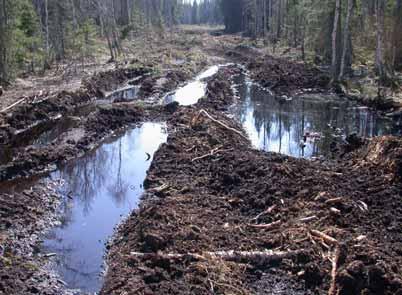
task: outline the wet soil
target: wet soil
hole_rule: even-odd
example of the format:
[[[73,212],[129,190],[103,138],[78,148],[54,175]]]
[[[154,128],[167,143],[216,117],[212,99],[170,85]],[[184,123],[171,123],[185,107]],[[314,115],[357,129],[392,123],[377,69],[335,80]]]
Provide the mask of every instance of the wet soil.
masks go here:
[[[399,231],[401,225],[401,161],[402,141],[395,137],[382,137],[372,140],[370,144],[350,151],[334,162],[314,162],[256,150],[252,148],[250,142],[237,132],[242,126],[207,105],[216,105],[212,95],[199,102],[208,113],[224,127],[201,112],[199,106],[178,110],[168,122],[170,129],[168,140],[156,153],[145,183],[147,189],[140,209],[132,214],[118,230],[108,258],[109,268],[101,294],[271,294],[283,291],[287,294],[326,294],[331,286],[332,255],[338,248],[335,290],[339,294],[399,294],[402,290],[401,265],[401,237]],[[221,251],[267,251],[290,251],[294,254],[284,259],[265,260],[241,259],[229,262],[206,253]],[[336,247],[321,236],[317,236],[317,231],[335,239]],[[223,89],[230,90],[228,83]]]
[[[239,123],[223,114],[238,98],[234,95],[231,80],[240,70],[235,67],[225,67],[209,80],[206,94],[195,106],[183,107],[175,103],[162,106],[157,103],[164,95],[192,77],[209,63],[200,52],[200,58],[184,55],[184,48],[205,48],[205,52],[225,55],[246,65],[252,78],[284,97],[307,92],[327,92],[327,75],[315,69],[281,59],[265,57],[259,50],[236,46],[243,41],[241,37],[195,35],[182,40],[176,45],[183,50],[175,57],[177,64],[170,62],[160,71],[156,65],[165,58],[166,47],[152,51],[152,61],[132,61],[129,69],[109,70],[82,81],[80,90],[35,94],[8,113],[0,115],[1,164],[0,169],[0,294],[67,294],[62,282],[43,267],[47,259],[37,247],[40,233],[57,223],[61,197],[54,188],[57,184],[33,181],[23,182],[19,178],[45,174],[65,162],[81,156],[99,146],[108,137],[144,121],[168,121],[169,139],[156,154],[145,182],[146,190],[141,205],[116,232],[107,261],[109,268],[101,294],[210,294],[217,293],[240,294],[325,294],[330,287],[332,263],[330,259],[337,248],[340,252],[335,283],[338,294],[400,294],[402,286],[401,251],[401,139],[396,137],[379,137],[369,141],[351,138],[338,148],[336,158],[330,161],[309,161],[257,150],[252,147]],[[240,259],[224,260],[205,253],[223,250],[262,251],[292,251],[287,257],[270,260]],[[129,103],[93,104],[94,98],[105,98],[121,84],[141,86],[136,100]],[[67,118],[75,123],[46,139],[45,133]],[[337,240],[336,247],[312,231],[318,230]],[[38,138],[44,138],[44,144],[38,144]],[[158,49],[164,41],[154,46]]]

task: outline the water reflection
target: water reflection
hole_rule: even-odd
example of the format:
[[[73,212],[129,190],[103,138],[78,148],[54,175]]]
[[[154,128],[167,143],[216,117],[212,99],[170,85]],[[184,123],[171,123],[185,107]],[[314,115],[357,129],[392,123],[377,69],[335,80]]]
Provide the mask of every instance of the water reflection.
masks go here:
[[[178,89],[173,93],[166,96],[164,100],[165,103],[169,103],[175,101],[182,105],[186,106],[195,104],[200,99],[205,95],[206,91],[207,84],[205,79],[214,75],[218,72],[220,66],[216,65],[209,68],[197,76],[194,81],[190,82],[184,86]]]
[[[88,292],[95,292],[99,290],[101,285],[100,275],[104,252],[104,244],[113,232],[114,226],[126,215],[138,205],[139,196],[143,193],[142,184],[152,159],[148,160],[147,152],[152,156],[161,143],[165,142],[167,137],[164,124],[146,123],[142,127],[128,131],[125,135],[115,141],[103,144],[100,148],[82,158],[70,163],[59,171],[51,175],[51,179],[62,179],[65,183],[62,189],[66,196],[63,208],[63,219],[60,227],[53,230],[44,242],[45,251],[57,253],[57,264],[56,269],[67,283],[69,288],[78,288]]]
[[[109,102],[111,101],[114,102],[124,102],[133,100],[137,98],[140,90],[140,86],[138,85],[134,85],[136,86],[129,86],[125,88],[120,89],[110,94],[105,100]]]
[[[327,154],[330,150],[330,146],[336,136],[340,137],[353,133],[366,137],[389,134],[400,134],[400,126],[394,125],[392,121],[380,118],[374,113],[363,107],[358,107],[353,103],[336,97],[326,96],[316,96],[312,95],[291,100],[285,97],[275,97],[251,82],[244,74],[236,78],[236,88],[240,96],[240,102],[231,111],[237,120],[242,123],[254,146],[263,150],[277,152],[297,157],[309,157]]]

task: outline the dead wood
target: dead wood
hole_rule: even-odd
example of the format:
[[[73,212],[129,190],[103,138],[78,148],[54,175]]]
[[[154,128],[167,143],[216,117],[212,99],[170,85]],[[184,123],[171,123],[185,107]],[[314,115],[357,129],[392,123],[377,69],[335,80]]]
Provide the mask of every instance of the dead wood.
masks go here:
[[[314,216],[310,216],[303,218],[299,219],[300,222],[307,222],[318,219],[318,218],[315,214]]]
[[[0,111],[0,113],[3,113],[9,110],[25,101],[28,98],[26,97],[25,97],[21,99],[7,107]]]
[[[322,239],[327,243],[333,245],[338,245],[338,241],[334,238],[324,233],[317,230],[312,230],[310,231],[312,235],[318,237]]]
[[[332,267],[331,272],[331,281],[330,288],[328,292],[328,295],[335,295],[337,294],[336,281],[337,275],[338,263],[340,255],[340,248],[338,244],[335,248],[335,249],[331,256]]]
[[[250,227],[264,229],[271,229],[280,225],[281,224],[281,220],[280,220],[267,224],[249,224]]]
[[[221,151],[220,148],[222,147],[217,147],[219,148],[212,149],[209,153],[199,157],[197,157],[193,159],[192,158],[192,162],[206,158],[212,156]]]
[[[203,109],[201,109],[197,115],[192,121],[192,125],[196,123],[201,115],[203,114],[204,115],[212,121],[217,124],[225,128],[226,129],[231,131],[239,135],[243,138],[247,140],[249,139],[240,131],[235,129],[228,126],[224,123],[212,117],[208,112]]]
[[[275,210],[277,206],[275,205],[274,205],[270,207],[266,210],[262,212],[255,217],[250,220],[258,220],[261,216],[272,213],[273,211],[274,210]]]
[[[301,251],[275,251],[271,250],[259,251],[240,251],[230,250],[228,251],[204,252],[200,254],[196,253],[188,253],[184,254],[172,253],[151,253],[131,252],[130,255],[135,257],[148,259],[160,257],[166,259],[177,259],[190,258],[196,260],[221,259],[227,261],[229,261],[241,263],[245,262],[252,263],[267,263],[293,257],[298,255]]]

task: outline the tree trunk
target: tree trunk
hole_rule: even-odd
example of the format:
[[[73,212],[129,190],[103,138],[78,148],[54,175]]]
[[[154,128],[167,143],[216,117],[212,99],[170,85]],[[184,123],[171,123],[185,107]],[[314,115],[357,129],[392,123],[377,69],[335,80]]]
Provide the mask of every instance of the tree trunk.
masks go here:
[[[398,70],[402,70],[402,0],[397,0],[397,3],[395,8],[394,17],[394,24],[392,40],[392,62],[394,69]]]
[[[385,62],[385,58],[384,37],[384,21],[385,23],[384,16],[385,4],[385,0],[377,0],[376,20],[377,22],[377,36],[376,59],[376,70],[380,80],[380,84],[384,84],[387,80],[387,74]]]
[[[341,4],[341,0],[336,0],[334,19],[332,37],[332,82],[334,82],[338,79],[339,69],[338,45],[338,31],[340,20]]]
[[[348,7],[346,19],[344,28],[343,41],[343,48],[341,60],[341,64],[339,78],[340,81],[343,77],[345,73],[347,64],[346,63],[347,56],[350,52],[351,51],[349,47],[351,46],[350,41],[350,25],[351,19],[353,15],[355,0],[348,0]]]

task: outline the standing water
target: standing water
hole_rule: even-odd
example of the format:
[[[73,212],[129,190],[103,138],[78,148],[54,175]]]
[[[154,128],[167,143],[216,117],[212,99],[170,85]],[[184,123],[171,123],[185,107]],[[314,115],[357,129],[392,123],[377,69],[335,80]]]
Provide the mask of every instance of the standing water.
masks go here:
[[[334,137],[342,138],[353,133],[363,137],[369,137],[392,134],[397,135],[401,134],[400,122],[396,122],[380,117],[374,112],[365,107],[359,107],[354,103],[336,96],[313,95],[293,98],[277,97],[268,91],[251,82],[245,74],[236,78],[236,88],[241,100],[231,109],[231,113],[243,126],[255,147],[267,151],[271,151],[298,157],[313,157],[329,154]]]
[[[216,65],[211,67],[197,76],[195,80],[176,90],[174,93],[170,94],[165,97],[165,103],[169,103],[175,101],[181,105],[188,106],[197,103],[199,99],[205,95],[207,86],[205,79],[210,77],[216,74],[221,66]]]
[[[167,137],[165,124],[145,123],[141,127],[128,131],[118,139],[104,144],[95,151],[69,164],[51,175],[51,179],[60,179],[63,183],[62,192],[66,197],[63,206],[63,219],[60,226],[49,233],[43,245],[46,252],[56,254],[55,268],[70,289],[79,289],[85,292],[97,292],[101,287],[102,281],[103,257],[105,253],[105,244],[112,234],[115,226],[134,209],[138,206],[139,198],[143,192],[142,185],[154,153],[158,148],[160,144],[166,141]]]

